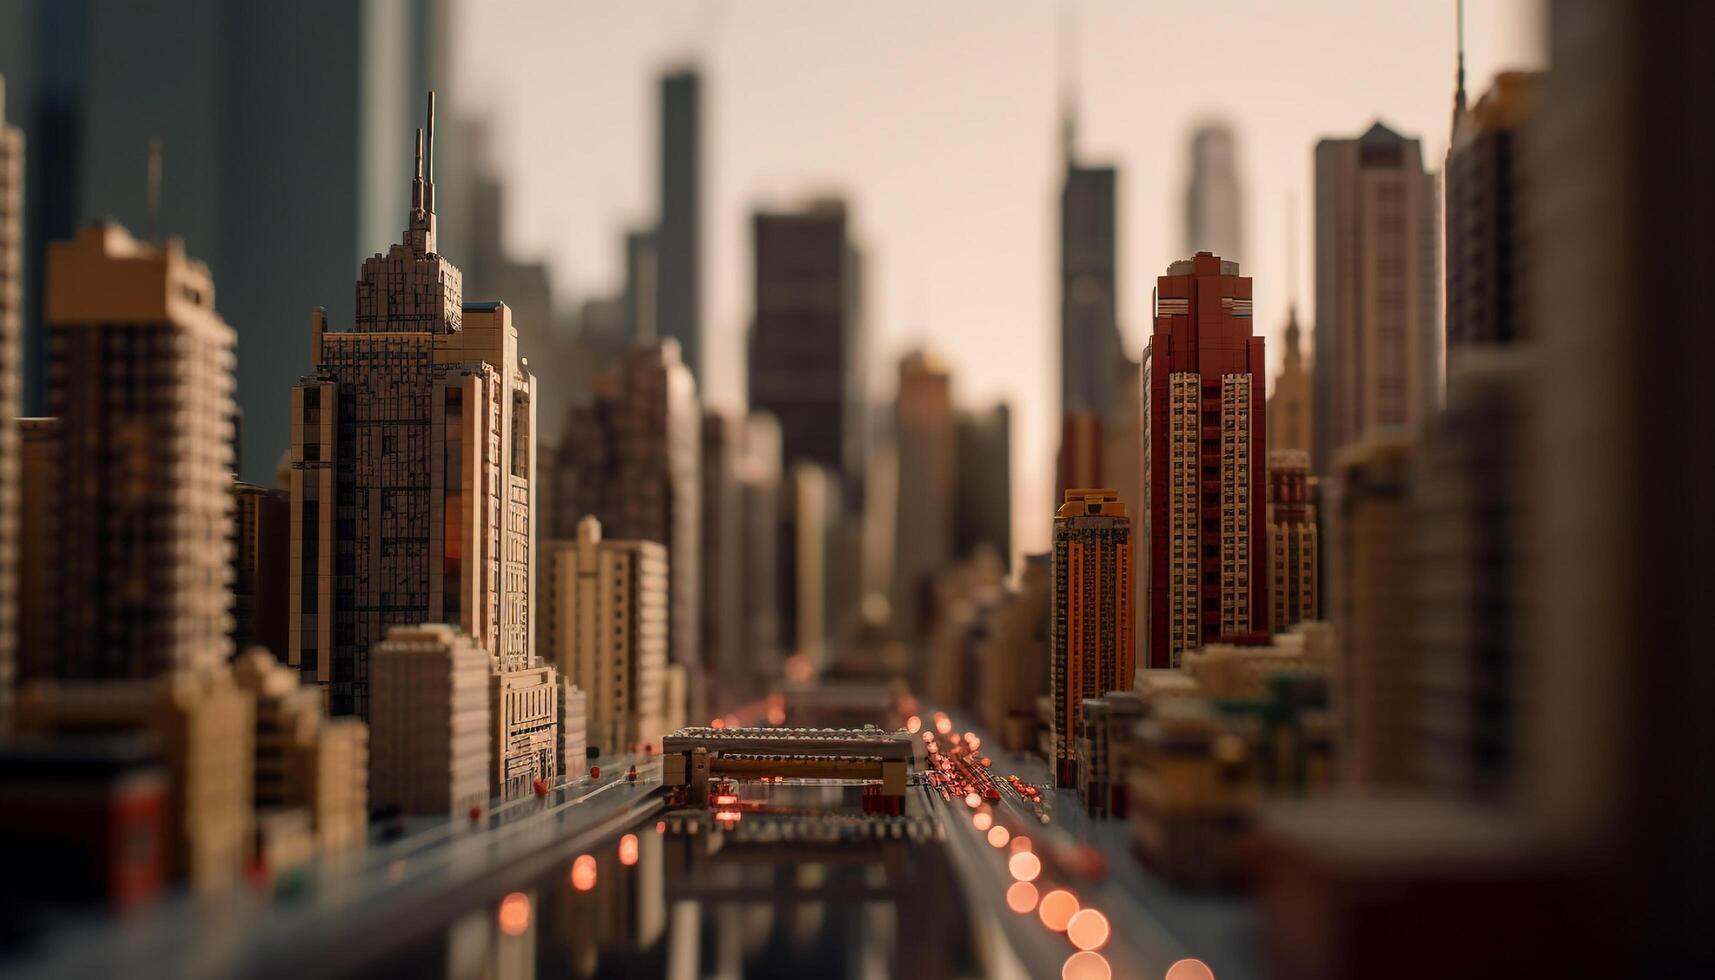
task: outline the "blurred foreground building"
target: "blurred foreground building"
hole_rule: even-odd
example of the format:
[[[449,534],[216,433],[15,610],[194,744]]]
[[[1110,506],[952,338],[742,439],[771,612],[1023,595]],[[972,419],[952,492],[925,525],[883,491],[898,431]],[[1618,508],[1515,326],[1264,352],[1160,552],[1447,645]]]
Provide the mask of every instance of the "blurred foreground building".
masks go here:
[[[953,560],[956,544],[959,480],[958,427],[953,408],[951,374],[945,362],[920,349],[900,360],[894,430],[898,453],[893,573],[892,618],[899,636],[914,643],[925,623],[931,580]]]
[[[17,675],[20,626],[19,560],[20,556],[20,440],[17,418],[22,415],[22,278],[24,145],[22,131],[6,122],[5,79],[0,76],[0,737],[10,730],[13,690]]]
[[[159,245],[138,242],[117,225],[85,227],[74,241],[53,244],[49,256],[46,316],[51,329],[48,410],[58,421],[58,484],[53,490],[57,590],[51,598],[58,655],[35,663],[60,678],[148,678],[178,669],[211,668],[227,661],[232,651],[232,458],[234,331],[215,313],[213,284],[206,266],[187,257],[178,238]]]

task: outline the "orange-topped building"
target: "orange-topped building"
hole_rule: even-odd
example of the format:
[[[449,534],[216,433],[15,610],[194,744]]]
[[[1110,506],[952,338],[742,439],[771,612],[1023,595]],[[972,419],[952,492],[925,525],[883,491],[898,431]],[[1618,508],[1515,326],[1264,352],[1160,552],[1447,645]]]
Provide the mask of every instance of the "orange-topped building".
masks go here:
[[[1202,251],[1190,259],[1173,262],[1158,280],[1153,334],[1143,360],[1144,493],[1147,663],[1151,667],[1177,667],[1184,653],[1221,638],[1269,630],[1269,602],[1264,482],[1267,474],[1264,340],[1252,333],[1252,279],[1239,275],[1239,264]]]
[[[1083,700],[1132,688],[1136,654],[1132,634],[1134,599],[1130,519],[1117,491],[1110,489],[1068,489],[1055,517],[1052,559],[1051,692],[1053,707],[1053,750],[1057,786],[1073,785],[1076,775],[1076,751]]]

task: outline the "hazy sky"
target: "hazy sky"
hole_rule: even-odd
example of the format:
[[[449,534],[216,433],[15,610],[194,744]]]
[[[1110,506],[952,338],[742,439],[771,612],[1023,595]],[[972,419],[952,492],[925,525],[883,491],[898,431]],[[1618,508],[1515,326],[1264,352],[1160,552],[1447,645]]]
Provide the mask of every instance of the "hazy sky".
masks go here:
[[[1446,148],[1455,61],[1454,0],[1087,0],[1068,18],[1063,3],[998,0],[736,0],[727,3],[485,0],[462,5],[455,18],[452,108],[488,113],[495,128],[489,162],[509,179],[507,242],[517,256],[546,258],[563,304],[615,289],[621,273],[622,231],[654,219],[657,189],[657,73],[666,66],[695,62],[704,75],[706,398],[732,408],[743,403],[743,334],[750,315],[749,213],[759,205],[790,205],[823,191],[843,194],[865,254],[874,397],[891,398],[898,355],[922,341],[952,362],[957,399],[973,406],[1004,398],[1014,406],[1015,524],[1024,551],[1046,548],[1056,445],[1058,110],[1063,78],[1076,77],[1081,156],[1120,168],[1120,322],[1134,355],[1146,337],[1150,289],[1182,243],[1188,131],[1204,116],[1224,117],[1236,128],[1245,195],[1243,272],[1255,278],[1256,316],[1276,366],[1288,300],[1297,295],[1304,324],[1311,315],[1311,150],[1318,137],[1356,135],[1376,119],[1424,140],[1426,161],[1437,168]],[[1470,0],[1466,14],[1467,84],[1474,102],[1501,68],[1542,66],[1541,0]],[[1298,197],[1299,283],[1287,283],[1288,195]],[[1075,23],[1076,66],[1064,65],[1061,24]]]

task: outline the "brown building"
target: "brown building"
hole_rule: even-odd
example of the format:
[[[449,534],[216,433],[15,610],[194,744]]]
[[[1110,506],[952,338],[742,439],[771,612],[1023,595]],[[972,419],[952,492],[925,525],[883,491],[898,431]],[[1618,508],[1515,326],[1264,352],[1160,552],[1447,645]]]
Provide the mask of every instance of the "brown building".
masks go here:
[[[954,560],[958,479],[957,431],[952,401],[950,372],[943,360],[918,349],[900,360],[894,426],[898,455],[891,609],[897,635],[911,642],[918,640],[925,625],[931,581]]]
[[[1313,496],[1314,479],[1309,476],[1309,453],[1302,450],[1270,450],[1269,455],[1267,512],[1270,588],[1269,631],[1283,633],[1294,624],[1317,619],[1319,615],[1318,592],[1320,565],[1318,516]]]
[[[1102,453],[1105,446],[1102,415],[1096,413],[1080,411],[1066,414],[1062,420],[1061,439],[1056,461],[1056,482],[1057,494],[1062,496],[1069,490],[1099,484],[1104,473]]]
[[[301,684],[299,674],[259,647],[240,653],[232,668],[236,680],[255,700],[254,804],[259,821],[269,814],[287,811],[302,811],[315,844],[325,851],[363,843],[367,832],[368,728],[360,719],[325,717],[320,689]]]
[[[1407,557],[1410,545],[1409,506],[1414,440],[1405,433],[1375,433],[1337,456],[1339,491],[1332,556],[1332,611],[1339,651],[1333,698],[1342,770],[1347,784],[1362,791],[1410,783],[1415,773],[1413,700],[1415,677],[1407,655],[1409,593]]]
[[[1115,490],[1068,489],[1054,521],[1050,691],[1053,707],[1053,742],[1056,785],[1071,786],[1076,778],[1076,747],[1083,700],[1130,688],[1136,661],[1132,632],[1133,584],[1131,521]]]
[[[588,728],[588,698],[584,691],[571,679],[562,674],[559,679],[561,687],[558,703],[559,766],[562,777],[571,778],[580,774],[587,760],[588,748],[587,736]]]
[[[1201,252],[1193,258],[1173,263],[1158,281],[1154,331],[1143,363],[1147,441],[1144,459],[1145,535],[1150,550],[1145,566],[1148,666],[1178,666],[1184,653],[1223,637],[1267,630],[1269,605],[1266,526],[1255,506],[1265,500],[1266,453],[1264,340],[1252,333],[1252,279],[1239,275],[1238,264]]]
[[[377,807],[397,807],[406,814],[463,816],[468,811],[485,809],[491,796],[491,658],[474,640],[448,625],[428,625],[393,628],[375,650],[374,704],[370,720],[371,758],[369,788],[370,803]]]
[[[1522,134],[1534,108],[1539,75],[1511,70],[1496,76],[1494,86],[1470,111],[1457,114],[1445,171],[1447,344],[1449,363],[1468,345],[1512,343],[1528,337],[1528,254],[1524,239],[1524,192],[1525,164]]]
[[[63,678],[148,678],[177,669],[214,667],[231,656],[232,457],[234,332],[214,310],[213,284],[206,266],[187,257],[178,238],[158,245],[138,241],[115,224],[82,229],[75,240],[49,246],[45,314],[49,329],[48,413],[60,420],[60,497],[57,503],[57,651],[49,672]]]
[[[283,663],[287,661],[290,554],[290,493],[283,490],[235,481],[232,488],[235,499],[234,594],[234,648],[242,652],[253,645],[263,647]]]
[[[166,864],[170,874],[200,890],[231,885],[242,873],[250,847],[253,812],[253,700],[223,664],[214,668],[170,671],[150,680],[44,683],[27,686],[19,697],[18,727],[25,734],[57,737],[89,734],[142,733],[150,740],[167,774],[166,817]]]
[[[574,409],[565,429],[566,438],[553,464],[553,512],[547,525],[555,539],[575,540],[582,517],[594,515],[605,533],[618,539],[653,541],[666,546],[670,566],[668,652],[670,661],[686,668],[695,690],[702,661],[700,649],[701,601],[701,463],[702,427],[695,378],[681,361],[677,341],[666,340],[632,350],[618,366],[594,379],[590,402]]]
[[[30,569],[29,587],[22,590],[19,609],[20,640],[19,679],[52,677],[58,652],[58,608],[60,593],[59,530],[63,472],[61,461],[61,423],[57,418],[19,418],[21,478],[20,485],[20,567]]]
[[[1312,444],[1312,411],[1310,374],[1305,365],[1301,347],[1301,331],[1294,308],[1290,311],[1285,333],[1285,346],[1282,370],[1276,376],[1267,406],[1269,449],[1310,451]]]
[[[22,131],[5,122],[5,79],[0,77],[0,735],[10,730],[11,706],[18,668],[20,617],[19,561],[20,557],[20,441],[16,420],[21,413],[23,201],[24,147]]]
[[[667,679],[669,557],[664,546],[654,541],[604,539],[602,524],[588,515],[579,523],[577,539],[544,541],[544,576],[542,597],[544,648],[564,677],[585,692],[588,747],[599,753],[618,753],[660,743],[669,713]]]
[[[453,623],[507,670],[529,668],[533,640],[528,598],[534,572],[535,466],[535,381],[521,357],[510,309],[500,302],[463,303],[460,271],[436,252],[433,175],[433,98],[431,94],[427,153],[420,139],[409,223],[402,242],[366,260],[356,287],[356,324],[350,331],[330,332],[323,311],[312,315],[311,354],[316,369],[293,390],[292,527],[288,661],[328,686],[332,713],[369,716],[369,650],[391,627]]]
[[[506,799],[529,795],[535,781],[539,779],[551,785],[559,775],[559,759],[565,748],[558,740],[560,684],[554,668],[538,662],[537,666],[506,671],[496,662],[490,674],[490,718],[492,742],[491,781],[493,795]]]
[[[779,677],[782,639],[780,615],[780,536],[783,482],[781,432],[777,419],[765,412],[751,412],[744,421],[744,452],[739,474],[741,493],[741,535],[743,544],[742,637],[749,669],[757,678]]]
[[[1357,139],[1324,139],[1316,146],[1316,261],[1314,361],[1312,371],[1312,473],[1327,476],[1336,451],[1376,428],[1415,427],[1440,405],[1441,358],[1438,275],[1438,207],[1435,177],[1424,171],[1420,144],[1378,122]]]
[[[983,723],[1009,750],[1033,750],[1037,745],[1037,700],[1048,693],[1049,599],[1052,580],[1049,554],[1026,555],[1016,588],[1005,592],[994,611],[981,657],[984,667],[976,681],[976,694]]]

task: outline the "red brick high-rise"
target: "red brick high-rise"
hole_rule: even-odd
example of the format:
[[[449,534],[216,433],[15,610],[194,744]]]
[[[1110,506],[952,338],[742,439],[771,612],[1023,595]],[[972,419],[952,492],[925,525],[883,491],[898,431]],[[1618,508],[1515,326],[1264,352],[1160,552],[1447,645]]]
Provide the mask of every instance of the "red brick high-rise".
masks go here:
[[[1252,329],[1252,280],[1238,275],[1238,264],[1203,251],[1190,259],[1173,262],[1158,281],[1154,331],[1143,359],[1144,498],[1147,664],[1151,667],[1178,667],[1182,653],[1224,636],[1267,631],[1269,603],[1264,485],[1267,473],[1264,342]]]

